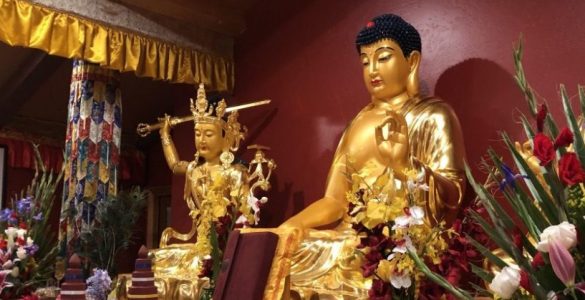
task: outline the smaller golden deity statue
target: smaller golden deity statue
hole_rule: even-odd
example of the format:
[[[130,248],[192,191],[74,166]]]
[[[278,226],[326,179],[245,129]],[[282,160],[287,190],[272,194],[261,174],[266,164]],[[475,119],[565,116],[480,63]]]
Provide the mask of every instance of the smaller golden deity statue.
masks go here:
[[[182,233],[170,227],[164,230],[161,237],[160,248],[151,251],[155,280],[161,295],[166,299],[196,299],[203,288],[209,285],[211,258],[215,247],[222,251],[227,241],[227,234],[233,227],[244,227],[257,224],[259,217],[259,207],[261,203],[266,202],[267,198],[257,199],[254,195],[257,188],[267,190],[269,186],[268,181],[276,165],[273,160],[266,159],[263,150],[268,148],[261,146],[253,146],[257,151],[249,169],[255,167],[252,173],[243,165],[234,162],[234,155],[245,136],[246,130],[238,121],[238,109],[254,106],[258,103],[255,103],[231,108],[227,107],[225,100],[219,101],[215,107],[208,102],[202,83],[197,92],[196,100],[191,99],[191,107],[192,117],[172,118],[167,115],[159,119],[161,125],[139,125],[139,134],[144,135],[158,126],[164,154],[168,165],[173,174],[185,175],[184,199],[189,207],[189,215],[192,219],[192,226],[190,232]],[[181,161],[170,135],[171,126],[190,120],[194,120],[195,142],[196,152],[192,161]],[[187,242],[196,237],[195,243],[170,244],[172,240]]]

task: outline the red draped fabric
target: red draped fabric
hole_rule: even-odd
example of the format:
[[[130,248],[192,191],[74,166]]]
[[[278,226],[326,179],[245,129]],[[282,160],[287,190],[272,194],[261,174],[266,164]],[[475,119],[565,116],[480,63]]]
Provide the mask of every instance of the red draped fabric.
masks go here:
[[[7,150],[7,165],[11,168],[16,168],[35,169],[35,162],[33,144],[29,141],[14,138],[4,137],[0,137],[0,145],[6,146]],[[141,151],[135,150],[123,151],[120,158],[121,178],[122,181],[130,181],[133,183],[144,183],[145,175],[145,156]],[[46,144],[39,144],[39,150],[42,160],[45,164],[45,167],[49,169],[58,170],[61,168],[63,161],[63,147]]]

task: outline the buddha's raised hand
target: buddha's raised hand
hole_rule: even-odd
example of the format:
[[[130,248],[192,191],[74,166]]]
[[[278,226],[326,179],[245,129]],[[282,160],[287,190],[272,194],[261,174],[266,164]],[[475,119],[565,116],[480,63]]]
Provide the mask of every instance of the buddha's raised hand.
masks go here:
[[[387,117],[380,125],[376,126],[375,131],[376,142],[381,155],[384,160],[384,162],[394,170],[400,172],[408,165],[409,148],[408,127],[405,118],[400,114],[394,111],[386,111]]]

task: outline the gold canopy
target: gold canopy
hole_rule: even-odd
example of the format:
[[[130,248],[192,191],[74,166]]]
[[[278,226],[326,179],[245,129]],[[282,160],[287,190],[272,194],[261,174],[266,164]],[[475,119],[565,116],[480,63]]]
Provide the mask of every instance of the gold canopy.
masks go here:
[[[70,14],[21,0],[0,0],[0,40],[12,46],[21,46],[40,49],[57,56],[80,59],[99,64],[103,67],[123,71],[134,71],[136,75],[182,83],[202,83],[217,91],[231,91],[234,85],[234,64],[232,60],[191,49],[105,25]]]

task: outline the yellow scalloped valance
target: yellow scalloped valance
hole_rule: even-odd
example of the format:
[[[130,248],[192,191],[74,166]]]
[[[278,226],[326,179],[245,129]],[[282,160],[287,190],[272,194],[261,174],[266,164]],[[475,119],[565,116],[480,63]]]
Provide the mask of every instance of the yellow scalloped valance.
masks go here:
[[[76,58],[99,64],[104,67],[122,71],[134,71],[137,75],[181,83],[203,83],[215,90],[224,91],[231,91],[234,84],[234,66],[231,60],[176,45],[94,22],[70,14],[20,0],[0,0],[0,40],[10,45],[41,49],[51,54],[68,58]]]

